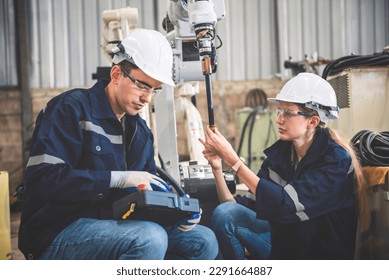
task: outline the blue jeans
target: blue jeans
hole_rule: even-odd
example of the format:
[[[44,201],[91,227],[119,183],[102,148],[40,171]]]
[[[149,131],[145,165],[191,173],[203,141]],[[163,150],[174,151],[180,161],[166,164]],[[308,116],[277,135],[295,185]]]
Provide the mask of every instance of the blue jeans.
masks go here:
[[[200,225],[196,225],[191,231],[183,232],[173,226],[167,227],[163,227],[155,223],[147,221],[135,221],[125,220],[121,221],[111,220],[99,220],[87,218],[81,218],[72,223],[59,233],[52,243],[46,250],[41,257],[41,259],[68,259],[72,260],[89,259],[119,260],[140,259],[148,260],[167,259],[215,259],[218,253],[218,247],[216,238],[214,234],[210,229]]]
[[[248,208],[233,202],[228,202],[220,205],[215,209],[212,218],[212,226],[218,240],[223,259],[245,259],[245,249],[250,253],[250,259],[266,259],[270,256],[271,244],[270,225],[268,221],[262,220],[256,218],[256,213]]]

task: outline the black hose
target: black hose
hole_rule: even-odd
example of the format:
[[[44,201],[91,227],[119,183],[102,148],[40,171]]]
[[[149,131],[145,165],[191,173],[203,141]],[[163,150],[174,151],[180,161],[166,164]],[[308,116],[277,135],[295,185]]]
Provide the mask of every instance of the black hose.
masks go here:
[[[252,142],[252,136],[256,119],[257,114],[258,114],[261,112],[263,112],[263,110],[261,106],[257,106],[256,109],[255,107],[252,113],[251,112],[252,116],[250,126],[250,128],[248,138],[248,160],[247,165],[251,170],[251,166]]]
[[[327,65],[323,71],[322,77],[325,79],[331,74],[335,74],[340,72],[345,69],[349,68],[365,66],[389,66],[389,53],[385,52],[380,52],[382,53],[378,53],[371,55],[353,55],[342,57],[333,61]]]
[[[380,133],[374,131],[368,130],[361,130],[352,137],[351,142],[353,145],[360,160],[362,166],[389,166],[389,131],[385,131]]]
[[[246,107],[252,107],[253,109],[249,114],[246,119],[243,126],[240,137],[239,144],[237,151],[237,153],[240,157],[241,151],[248,126],[250,125],[248,133],[248,146],[247,148],[248,156],[246,165],[251,169],[252,155],[251,157],[252,151],[252,136],[257,115],[265,112],[265,110],[268,104],[267,97],[266,93],[261,89],[253,89],[249,91],[246,97]],[[268,134],[266,143],[270,137]],[[269,133],[271,128],[269,128]]]
[[[264,147],[268,147],[269,144],[271,131],[273,131],[273,132],[275,136],[276,138],[277,136],[277,132],[276,132],[274,127],[273,125],[273,121],[274,121],[272,117],[271,118],[271,113],[269,113],[269,124],[267,136],[264,146]]]
[[[262,106],[264,110],[266,108],[268,104],[267,97],[266,93],[261,89],[253,89],[249,91],[249,92],[246,96],[245,102],[245,106],[248,107],[254,108],[258,106]]]
[[[185,195],[185,193],[182,187],[181,186],[168,172],[157,166],[157,172],[160,178],[161,178],[168,183],[173,186],[173,187],[179,196],[181,196],[181,197]]]
[[[237,153],[239,156],[241,153],[241,151],[245,135],[246,130],[248,125],[250,121],[253,116],[253,112],[254,111],[250,112],[244,123],[241,133]]]

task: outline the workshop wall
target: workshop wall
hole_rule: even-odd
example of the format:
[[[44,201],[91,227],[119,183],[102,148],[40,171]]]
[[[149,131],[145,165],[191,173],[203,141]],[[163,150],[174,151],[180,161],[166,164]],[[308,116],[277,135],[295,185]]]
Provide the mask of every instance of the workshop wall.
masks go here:
[[[226,17],[217,23],[217,32],[224,44],[218,51],[219,62],[218,70],[213,77],[217,80],[241,80],[268,79],[275,75],[290,76],[291,70],[284,68],[284,60],[303,61],[314,57],[332,60],[351,53],[360,54],[370,54],[381,51],[389,42],[389,0],[318,0],[314,1],[298,0],[225,0]],[[93,84],[92,75],[98,66],[106,66],[110,64],[101,48],[103,24],[102,15],[103,10],[124,8],[128,6],[139,9],[138,27],[155,29],[165,34],[162,28],[162,22],[170,5],[170,0],[101,0],[79,1],[24,0],[29,12],[28,20],[29,34],[29,42],[22,43],[30,45],[31,87],[36,88],[87,86]],[[18,13],[13,0],[1,0],[0,5],[0,16],[4,28],[0,28],[0,56],[3,62],[0,66],[0,86],[17,86],[17,47],[21,45],[17,40],[14,18]],[[318,70],[323,70],[321,65]]]

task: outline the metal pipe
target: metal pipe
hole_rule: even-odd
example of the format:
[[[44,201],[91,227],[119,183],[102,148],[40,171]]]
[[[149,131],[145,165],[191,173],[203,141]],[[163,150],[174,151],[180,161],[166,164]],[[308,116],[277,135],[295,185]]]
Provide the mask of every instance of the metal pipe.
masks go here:
[[[29,142],[32,136],[33,126],[33,120],[32,103],[30,87],[30,66],[31,62],[30,51],[30,43],[28,31],[29,29],[29,12],[30,6],[28,0],[18,0],[14,2],[15,6],[16,19],[15,24],[18,31],[16,35],[18,44],[17,44],[18,84],[20,89],[22,110],[21,114],[22,130],[22,146],[23,166],[26,166],[29,155]]]
[[[208,113],[209,127],[214,131],[215,124],[214,119],[213,101],[212,96],[211,76],[210,74],[205,74],[205,80],[207,99]]]

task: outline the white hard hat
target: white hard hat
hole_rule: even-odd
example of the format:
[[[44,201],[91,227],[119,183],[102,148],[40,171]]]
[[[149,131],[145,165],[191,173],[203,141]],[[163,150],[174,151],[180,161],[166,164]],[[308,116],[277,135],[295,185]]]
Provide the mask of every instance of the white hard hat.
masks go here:
[[[326,80],[315,74],[311,73],[303,73],[299,73],[299,74],[288,81],[277,95],[275,98],[268,98],[269,101],[282,101],[301,104],[308,108],[313,109],[317,111],[322,122],[327,123],[331,119],[339,118],[339,108],[337,105],[337,100],[335,92],[331,85]]]
[[[175,83],[172,79],[173,55],[171,46],[163,34],[155,30],[141,29],[135,29],[130,32],[128,36],[121,41],[112,51],[114,55],[112,61],[114,64],[118,64],[124,60],[126,60],[134,64],[147,75],[154,79],[163,83],[174,87]]]

